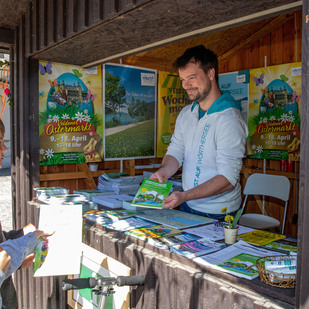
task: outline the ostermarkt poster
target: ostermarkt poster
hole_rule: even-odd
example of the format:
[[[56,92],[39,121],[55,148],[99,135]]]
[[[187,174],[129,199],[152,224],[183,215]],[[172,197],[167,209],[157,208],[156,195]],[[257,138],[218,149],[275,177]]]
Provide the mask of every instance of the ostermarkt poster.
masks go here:
[[[292,63],[255,69],[250,70],[249,97],[249,108],[248,125],[249,131],[247,147],[247,156],[252,158],[299,161],[300,157],[300,117],[301,95],[301,62]]]
[[[100,66],[87,69],[81,67],[47,61],[39,61],[39,127],[40,149],[40,165],[55,165],[88,162],[98,162],[102,161],[103,155],[103,117],[102,94],[102,75]]]
[[[178,75],[176,73],[172,73],[161,71],[159,71],[158,76],[158,106],[157,129],[157,157],[162,158],[165,154],[167,150],[168,145],[170,144],[171,138],[174,132],[176,119],[179,113],[183,107],[190,103],[186,91],[182,87],[182,85]]]

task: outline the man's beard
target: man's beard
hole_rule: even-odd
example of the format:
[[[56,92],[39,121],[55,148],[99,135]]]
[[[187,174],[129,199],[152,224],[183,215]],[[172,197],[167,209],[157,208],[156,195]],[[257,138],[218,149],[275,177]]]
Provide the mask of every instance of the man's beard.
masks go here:
[[[200,102],[206,99],[210,93],[211,89],[211,83],[209,83],[209,87],[206,88],[202,93],[198,91],[197,92],[194,96],[190,95],[189,96],[190,101]]]

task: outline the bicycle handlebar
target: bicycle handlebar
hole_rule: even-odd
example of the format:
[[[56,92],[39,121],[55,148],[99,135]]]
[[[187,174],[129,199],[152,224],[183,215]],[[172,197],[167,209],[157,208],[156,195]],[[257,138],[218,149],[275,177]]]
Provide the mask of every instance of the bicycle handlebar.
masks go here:
[[[145,279],[145,277],[143,276],[118,276],[117,279],[117,285],[120,286],[129,286],[140,285],[144,285]]]
[[[92,277],[88,278],[68,279],[63,280],[62,283],[62,290],[64,291],[78,289],[94,288],[96,286],[107,285],[130,286],[139,285],[143,285],[145,281],[145,277],[143,276],[119,276],[117,277],[104,277],[96,279],[97,278]]]

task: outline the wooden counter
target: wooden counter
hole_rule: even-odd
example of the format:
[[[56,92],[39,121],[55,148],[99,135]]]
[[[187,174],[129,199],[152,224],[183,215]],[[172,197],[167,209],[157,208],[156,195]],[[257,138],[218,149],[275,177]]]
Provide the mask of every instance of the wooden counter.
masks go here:
[[[258,278],[251,280],[242,279],[223,272],[217,271],[209,267],[199,265],[186,258],[172,253],[168,250],[160,249],[119,232],[113,231],[86,220],[84,234],[84,243],[130,267],[133,275],[146,275],[146,285],[133,290],[131,297],[131,308],[189,308],[231,308],[235,306],[239,308],[267,308],[277,306],[285,308],[294,308],[295,298],[295,289],[285,289],[268,286]]]
[[[284,289],[268,286],[257,278],[252,281],[236,277],[226,273],[215,270],[209,267],[199,265],[191,260],[162,249],[157,248],[140,240],[128,236],[123,233],[109,230],[102,226],[86,220],[84,226],[83,239],[84,243],[131,268],[131,275],[145,275],[146,279],[145,285],[141,287],[133,287],[130,299],[131,303],[131,308],[150,309],[154,308],[163,309],[177,308],[181,309],[228,308],[277,308],[295,308],[295,289]],[[16,271],[16,281],[19,303],[21,308],[41,309],[46,308],[67,308],[67,294],[61,290],[61,283],[65,276],[34,278],[32,274],[33,268]],[[35,202],[27,202],[26,220],[38,226],[38,217],[40,204]]]

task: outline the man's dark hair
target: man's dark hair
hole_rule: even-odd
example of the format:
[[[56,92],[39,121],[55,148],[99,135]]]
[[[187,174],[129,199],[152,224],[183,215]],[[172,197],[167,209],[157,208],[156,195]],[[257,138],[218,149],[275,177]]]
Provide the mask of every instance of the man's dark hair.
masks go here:
[[[208,71],[208,70],[212,68],[216,69],[215,70],[215,78],[218,83],[218,60],[216,54],[210,50],[205,48],[202,44],[197,46],[193,47],[186,50],[183,55],[177,58],[173,65],[176,71],[177,71],[186,67],[189,62],[193,61],[196,63],[200,63],[201,67],[205,73],[206,75]]]

